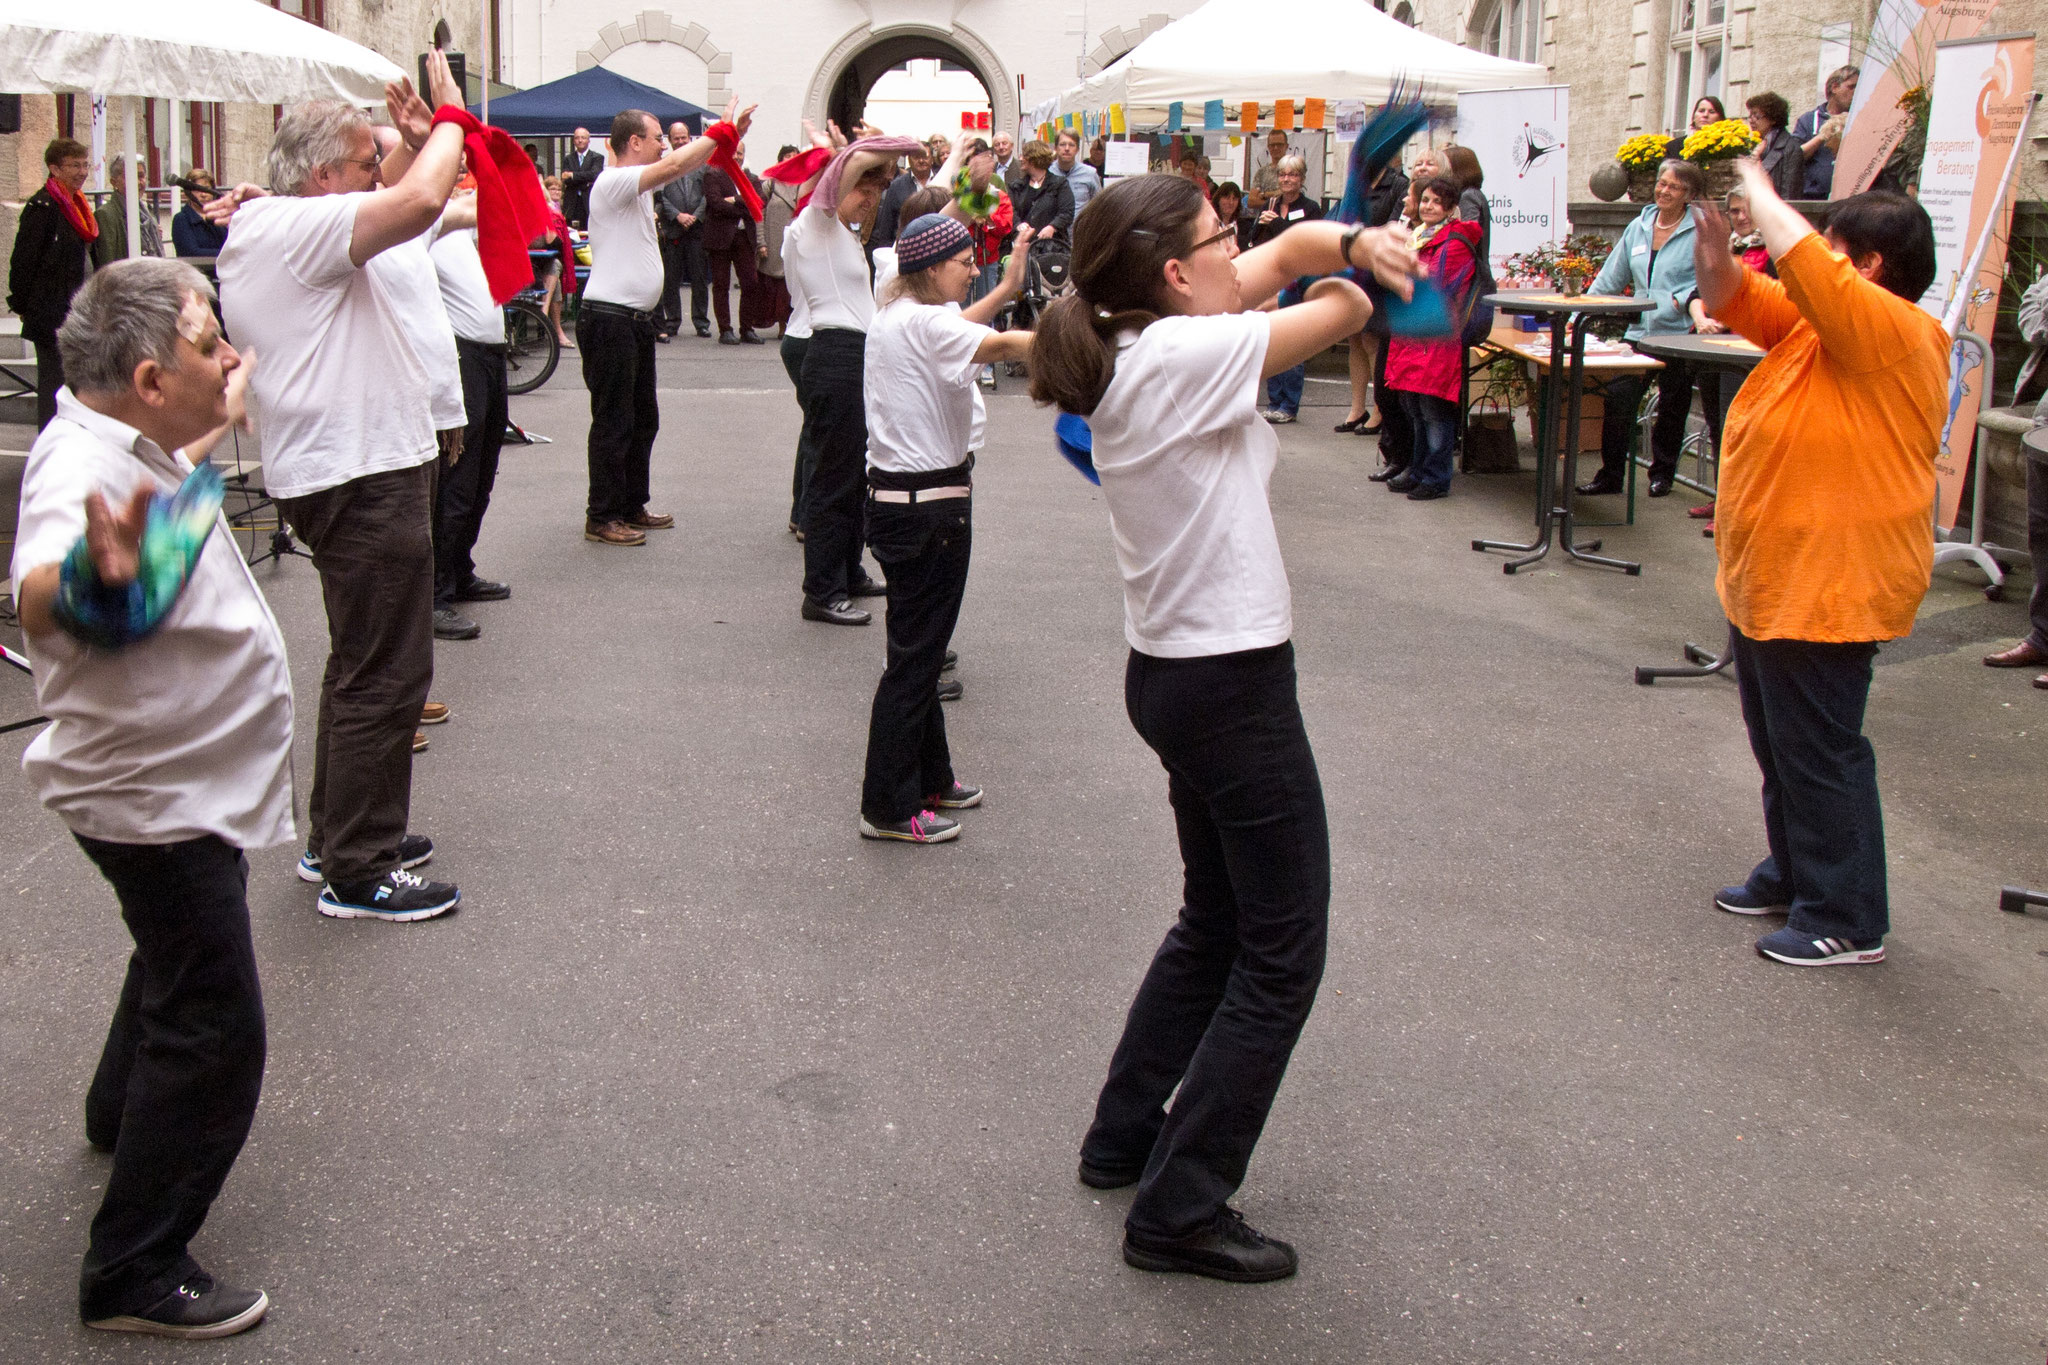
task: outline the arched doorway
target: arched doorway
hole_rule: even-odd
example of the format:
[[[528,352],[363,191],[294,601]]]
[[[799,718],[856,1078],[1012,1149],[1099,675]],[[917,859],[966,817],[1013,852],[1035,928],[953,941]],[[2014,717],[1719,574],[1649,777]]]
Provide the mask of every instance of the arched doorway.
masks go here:
[[[866,25],[846,35],[821,62],[805,100],[805,115],[821,127],[827,117],[846,129],[862,119],[870,92],[883,75],[907,61],[933,58],[963,69],[979,81],[989,100],[992,128],[1016,129],[1019,115],[1015,82],[988,47],[970,32],[957,26],[950,30],[906,24],[878,32]]]

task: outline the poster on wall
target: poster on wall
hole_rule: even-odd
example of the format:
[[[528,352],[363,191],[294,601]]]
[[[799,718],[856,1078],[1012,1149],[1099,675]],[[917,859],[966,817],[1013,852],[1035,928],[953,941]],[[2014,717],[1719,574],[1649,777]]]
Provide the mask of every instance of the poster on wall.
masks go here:
[[[1962,329],[1989,339],[2003,279],[2012,200],[2003,181],[2010,154],[2031,110],[2035,44],[2031,36],[1948,42],[1936,47],[1926,152],[1922,167],[1919,200],[1932,220],[1936,244],[1937,278],[1919,303],[1934,317],[1947,319],[1962,294]],[[1936,461],[1938,525],[1955,526],[1981,403],[1981,360],[1974,347],[1957,345],[1952,353],[1948,412]],[[1960,278],[1988,224],[1991,228],[1990,246],[1972,280]]]
[[[1458,92],[1457,141],[1473,150],[1481,167],[1492,222],[1490,256],[1496,276],[1505,273],[1504,259],[1567,236],[1567,161],[1566,132],[1569,121],[1569,89],[1568,85]]]
[[[1997,8],[1997,0],[1881,0],[1867,41],[1856,93],[1838,154],[1830,199],[1844,198],[1870,188],[1915,121],[1908,95],[1923,94],[1934,80],[1940,43],[1975,37]]]
[[[1328,135],[1326,131],[1296,128],[1284,131],[1288,153],[1302,157],[1306,167],[1303,194],[1319,201],[1341,197],[1341,185],[1334,194],[1326,190],[1326,164]],[[1268,175],[1262,182],[1260,174],[1272,164],[1271,145],[1275,130],[1270,128],[1245,137],[1245,179],[1242,185],[1249,191],[1273,192],[1277,190],[1277,178]]]

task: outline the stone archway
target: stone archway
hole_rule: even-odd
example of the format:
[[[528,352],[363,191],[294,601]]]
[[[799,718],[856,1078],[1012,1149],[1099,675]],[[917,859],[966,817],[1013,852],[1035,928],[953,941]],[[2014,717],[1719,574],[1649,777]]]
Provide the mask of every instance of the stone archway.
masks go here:
[[[716,111],[723,108],[730,96],[731,55],[713,43],[703,25],[679,23],[667,11],[645,10],[630,22],[606,24],[589,47],[576,53],[576,70],[581,71],[601,64],[605,58],[634,43],[667,43],[680,46],[703,60],[707,75],[706,107]]]
[[[829,117],[846,125],[841,115],[857,112],[880,75],[901,62],[915,58],[939,58],[957,63],[975,74],[989,96],[992,127],[1016,129],[1021,114],[1014,78],[986,42],[962,26],[945,27],[934,24],[894,24],[878,29],[864,24],[845,35],[821,61],[803,99],[804,116],[821,129]]]
[[[1132,26],[1116,26],[1101,32],[1095,46],[1079,64],[1079,75],[1085,80],[1118,60],[1145,39],[1172,21],[1172,16],[1156,11]]]

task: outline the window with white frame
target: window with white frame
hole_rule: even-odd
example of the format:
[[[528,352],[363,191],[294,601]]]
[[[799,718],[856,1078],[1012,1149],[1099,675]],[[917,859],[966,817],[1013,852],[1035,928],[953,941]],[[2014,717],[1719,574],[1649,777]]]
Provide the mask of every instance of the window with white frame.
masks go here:
[[[1680,133],[1689,128],[1693,106],[1704,96],[1724,97],[1728,0],[1672,0],[1671,49],[1667,71],[1668,111],[1667,127]]]
[[[1486,10],[1476,27],[1479,47],[1489,54],[1520,61],[1535,63],[1541,62],[1540,52],[1543,0],[1496,0],[1490,10]]]

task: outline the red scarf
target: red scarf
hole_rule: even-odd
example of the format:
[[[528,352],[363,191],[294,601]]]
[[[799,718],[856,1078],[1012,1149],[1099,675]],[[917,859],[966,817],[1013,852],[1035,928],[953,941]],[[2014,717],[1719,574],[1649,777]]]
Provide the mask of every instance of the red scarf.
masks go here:
[[[576,262],[568,226],[562,213],[549,204],[548,228],[556,235],[556,246],[561,259],[563,290],[565,294],[577,292]]]
[[[711,165],[725,172],[732,181],[741,200],[752,220],[758,222],[762,218],[763,204],[748,175],[737,158],[739,135],[735,126],[722,120],[705,127],[704,136],[711,138],[717,146],[710,157]]]
[[[547,227],[550,208],[534,164],[509,134],[495,127],[487,127],[464,110],[452,105],[441,107],[434,115],[434,124],[453,124],[463,131],[469,166],[477,181],[478,250],[494,302],[502,304],[534,281],[527,244]]]
[[[82,241],[88,244],[94,243],[99,235],[98,225],[91,208],[83,196],[62,183],[53,175],[46,182],[45,189],[59,208],[70,227]]]
[[[834,156],[834,149],[813,147],[767,169],[764,176],[771,180],[800,187],[819,175]],[[806,192],[797,202],[796,211],[801,212],[813,196]]]

